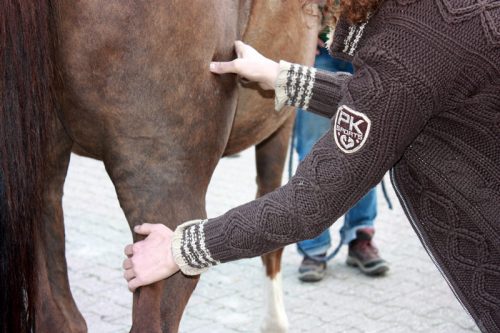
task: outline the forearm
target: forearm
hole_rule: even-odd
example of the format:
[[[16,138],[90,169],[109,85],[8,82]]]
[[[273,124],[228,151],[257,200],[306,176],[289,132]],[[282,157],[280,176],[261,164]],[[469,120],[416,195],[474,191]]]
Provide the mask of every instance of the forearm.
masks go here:
[[[179,228],[176,232],[178,240],[173,250],[177,263],[185,274],[199,274],[207,267],[223,262],[244,258],[254,257],[298,241],[315,237],[332,224],[374,185],[379,181],[383,173],[357,178],[349,174],[345,157],[339,154],[331,155],[335,150],[332,132],[328,132],[313,149],[310,155],[300,164],[296,174],[286,185],[263,197],[234,209],[219,217],[209,220],[202,224],[194,224]],[[352,180],[351,185],[344,184],[345,179]]]
[[[275,103],[275,107],[278,111],[286,105],[297,107],[305,110],[325,117],[332,118],[337,110],[337,106],[342,98],[343,88],[346,82],[351,79],[352,75],[345,72],[338,72],[334,73],[315,69],[316,68],[292,64],[281,60],[279,73],[275,85],[276,98]]]

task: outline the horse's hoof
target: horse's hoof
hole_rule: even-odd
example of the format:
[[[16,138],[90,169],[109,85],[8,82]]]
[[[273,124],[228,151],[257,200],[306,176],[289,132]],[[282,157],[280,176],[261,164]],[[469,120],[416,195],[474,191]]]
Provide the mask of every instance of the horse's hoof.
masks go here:
[[[274,320],[275,321],[268,321],[261,326],[261,333],[287,333],[289,329],[289,327],[288,322],[278,322]]]

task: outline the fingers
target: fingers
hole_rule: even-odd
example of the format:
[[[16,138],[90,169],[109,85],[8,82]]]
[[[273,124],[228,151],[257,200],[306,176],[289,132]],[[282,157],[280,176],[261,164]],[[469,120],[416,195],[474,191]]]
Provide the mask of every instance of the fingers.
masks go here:
[[[133,255],[133,244],[130,244],[126,246],[124,250],[125,255],[129,257]]]
[[[143,285],[137,278],[135,278],[130,280],[129,279],[128,285],[128,289],[132,292],[133,292],[139,287]]]
[[[211,62],[210,66],[210,70],[212,73],[219,74],[233,73],[237,73],[237,65],[238,59],[228,62]]]
[[[126,280],[128,281],[135,277],[135,273],[133,269],[133,264],[131,259],[127,258],[128,259],[125,259],[122,265],[123,269],[125,270],[123,275]]]
[[[145,224],[136,225],[134,228],[134,232],[141,235],[149,235],[157,226],[157,224],[143,223]]]
[[[132,291],[141,286],[155,282],[166,277],[165,273],[168,273],[168,261],[165,263],[161,253],[168,252],[173,232],[169,228],[162,224],[152,224],[147,223],[133,227],[137,234],[148,236],[143,240],[126,246],[124,252],[128,257],[123,261],[122,266],[124,270],[123,276],[128,281],[129,289]],[[167,272],[164,272],[166,266]]]
[[[210,70],[212,73],[219,74],[234,73],[239,74],[239,68],[238,66],[241,60],[239,59],[244,57],[247,45],[241,41],[235,41],[235,51],[237,55],[237,59],[227,62],[211,62],[210,66]]]
[[[133,266],[132,260],[128,258],[124,260],[122,266],[123,269],[128,270],[126,269],[131,269]]]
[[[135,271],[134,273],[133,269],[129,269],[125,270],[123,275],[126,280],[129,281],[134,278],[135,278]]]
[[[235,41],[235,51],[237,55],[238,58],[242,58],[244,55],[244,51],[246,44],[241,41]]]

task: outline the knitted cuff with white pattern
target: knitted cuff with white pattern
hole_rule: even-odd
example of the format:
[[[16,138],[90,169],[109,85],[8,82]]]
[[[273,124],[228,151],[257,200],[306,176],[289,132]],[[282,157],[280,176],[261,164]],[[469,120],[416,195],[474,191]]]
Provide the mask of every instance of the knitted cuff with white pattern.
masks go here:
[[[279,111],[286,105],[307,109],[312,95],[312,90],[315,79],[316,69],[312,67],[309,67],[296,64],[292,64],[285,61],[280,61],[279,63],[280,69],[275,84],[275,110]]]
[[[189,275],[197,275],[203,273],[211,266],[219,264],[219,262],[213,259],[205,245],[204,224],[207,220],[194,220],[183,223],[176,228],[172,242],[172,253],[176,263],[184,274]]]

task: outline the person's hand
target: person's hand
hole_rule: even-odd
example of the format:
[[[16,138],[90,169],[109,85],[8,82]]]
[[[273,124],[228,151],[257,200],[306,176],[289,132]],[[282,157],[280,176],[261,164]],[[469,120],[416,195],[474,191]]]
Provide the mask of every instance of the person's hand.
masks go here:
[[[166,278],[170,276],[179,270],[178,266],[175,262],[171,250],[171,245],[174,232],[167,227],[161,224],[145,224],[134,226],[134,231],[138,234],[148,236],[143,240],[126,246],[124,251],[128,258],[123,261],[124,276],[128,283],[129,290],[133,292],[136,288],[153,283]]]
[[[210,71],[216,74],[235,73],[248,80],[257,82],[265,89],[274,89],[275,83],[279,70],[279,64],[265,57],[250,46],[240,41],[235,41],[235,50],[238,58],[229,62],[212,62],[210,65]]]

